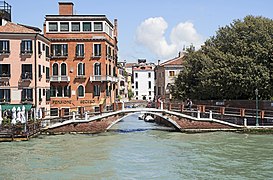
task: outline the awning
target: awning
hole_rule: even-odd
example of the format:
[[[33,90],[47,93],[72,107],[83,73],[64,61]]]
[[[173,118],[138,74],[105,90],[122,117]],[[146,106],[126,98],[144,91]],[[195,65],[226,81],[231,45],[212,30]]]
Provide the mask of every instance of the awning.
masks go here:
[[[29,111],[32,107],[32,104],[2,104],[1,107],[2,111],[7,110],[12,110],[13,106],[14,107],[17,109],[19,107],[22,109],[23,106],[25,106],[25,111]]]

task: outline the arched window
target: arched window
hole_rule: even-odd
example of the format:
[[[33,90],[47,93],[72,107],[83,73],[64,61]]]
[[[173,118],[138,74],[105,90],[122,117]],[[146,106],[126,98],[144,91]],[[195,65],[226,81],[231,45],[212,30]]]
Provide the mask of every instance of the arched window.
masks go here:
[[[84,88],[81,84],[78,88],[78,97],[84,97]]]
[[[101,75],[101,64],[99,63],[95,63],[94,68],[94,75]]]
[[[54,63],[53,66],[53,76],[58,76],[58,63]]]
[[[84,75],[85,75],[85,64],[83,63],[79,63],[78,66],[78,74],[79,76]]]
[[[66,65],[67,64],[63,63],[61,65],[61,74],[62,76],[66,76],[67,74]]]

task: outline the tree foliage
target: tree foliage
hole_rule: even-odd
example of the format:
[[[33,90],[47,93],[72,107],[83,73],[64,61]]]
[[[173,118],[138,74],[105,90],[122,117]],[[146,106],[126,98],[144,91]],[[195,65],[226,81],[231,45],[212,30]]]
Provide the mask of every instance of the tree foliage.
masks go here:
[[[273,78],[272,74],[273,66],[273,20],[262,17],[247,16],[242,20],[234,20],[231,24],[221,28],[216,33],[216,35],[208,39],[202,47],[197,51],[187,50],[185,61],[184,69],[179,75],[175,82],[175,88],[173,93],[176,98],[185,99],[183,98],[202,99],[255,99],[255,94],[254,92],[257,87],[260,97],[264,99],[268,99],[272,97],[273,93]]]

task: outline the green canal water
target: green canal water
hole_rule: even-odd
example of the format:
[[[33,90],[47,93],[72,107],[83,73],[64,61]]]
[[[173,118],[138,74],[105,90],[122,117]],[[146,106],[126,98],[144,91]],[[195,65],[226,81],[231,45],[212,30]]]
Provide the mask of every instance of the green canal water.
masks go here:
[[[75,135],[41,136],[26,142],[18,142],[0,143],[0,179],[96,179],[146,179],[168,179],[172,180],[179,179],[267,179],[273,179],[273,135],[254,135],[220,132],[210,133],[190,134],[153,130],[147,129],[157,127],[153,124],[144,122],[137,119],[137,116],[131,116],[113,127],[114,131],[97,135],[83,135],[79,134]]]

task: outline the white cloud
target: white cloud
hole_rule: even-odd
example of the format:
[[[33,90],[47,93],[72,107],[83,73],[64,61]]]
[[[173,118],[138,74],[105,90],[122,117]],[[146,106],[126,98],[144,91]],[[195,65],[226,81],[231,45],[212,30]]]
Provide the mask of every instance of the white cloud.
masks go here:
[[[188,46],[192,44],[198,48],[203,42],[201,35],[199,35],[195,29],[193,24],[189,22],[181,23],[174,27],[171,32],[170,37],[171,42],[169,44],[165,37],[165,33],[168,27],[168,23],[161,17],[157,17],[153,18],[149,18],[142,22],[138,27],[136,33],[136,43],[143,45],[147,48],[153,53],[160,58],[169,58],[173,57],[177,55],[178,51],[181,51],[184,46]]]

